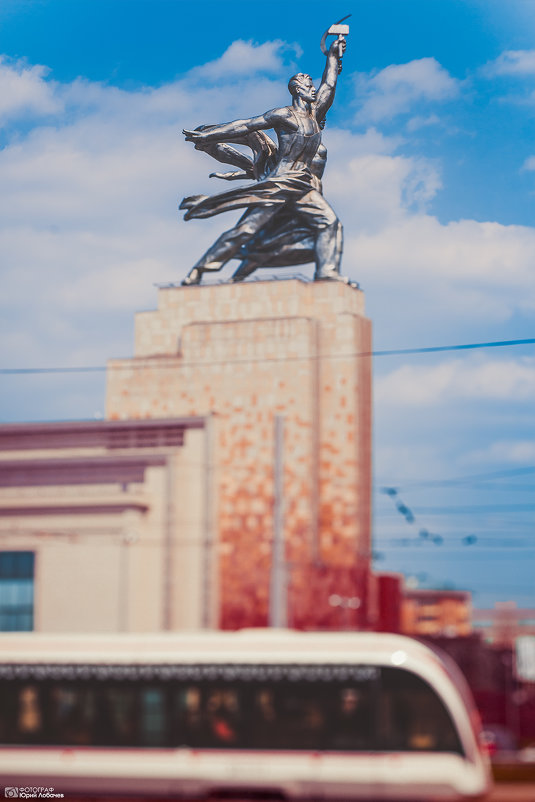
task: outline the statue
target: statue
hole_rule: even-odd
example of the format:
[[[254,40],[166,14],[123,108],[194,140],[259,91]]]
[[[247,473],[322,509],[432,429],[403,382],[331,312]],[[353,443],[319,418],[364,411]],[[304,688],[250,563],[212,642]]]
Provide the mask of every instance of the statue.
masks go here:
[[[326,151],[320,140],[327,112],[332,104],[346,44],[344,36],[350,29],[337,23],[323,36],[322,49],[326,55],[326,66],[317,92],[309,75],[300,72],[290,79],[288,86],[292,99],[292,105],[271,110],[260,116],[219,125],[203,125],[194,130],[183,130],[187,140],[219,161],[237,167],[238,171],[210,174],[227,180],[252,179],[254,183],[211,196],[198,195],[185,198],[179,207],[186,210],[185,219],[212,217],[225,211],[242,208],[246,210],[236,225],[221,235],[193,267],[183,281],[183,285],[199,285],[204,273],[220,271],[229,259],[237,258],[242,261],[229,281],[241,281],[261,266],[275,267],[315,262],[314,280],[344,280],[340,274],[342,247],[342,226],[335,213],[322,194],[321,181],[326,159]],[[243,144],[252,150],[251,158],[227,143]],[[323,46],[327,34],[339,34],[328,50]],[[272,128],[277,135],[278,145],[264,132]]]

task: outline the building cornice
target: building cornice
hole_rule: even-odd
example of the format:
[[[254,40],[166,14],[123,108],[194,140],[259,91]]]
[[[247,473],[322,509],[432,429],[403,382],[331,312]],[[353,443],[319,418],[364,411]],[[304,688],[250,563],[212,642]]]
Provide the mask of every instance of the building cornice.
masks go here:
[[[169,419],[141,419],[94,421],[74,421],[0,424],[0,452],[5,451],[60,449],[91,447],[103,447],[111,449],[148,448],[176,446],[182,445],[185,431],[189,429],[202,429],[205,425],[205,417],[181,417]]]

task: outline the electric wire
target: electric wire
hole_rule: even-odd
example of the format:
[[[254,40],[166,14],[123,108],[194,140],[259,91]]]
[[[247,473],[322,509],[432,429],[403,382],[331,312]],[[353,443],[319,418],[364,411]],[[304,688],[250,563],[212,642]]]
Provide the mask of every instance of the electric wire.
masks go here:
[[[220,365],[248,364],[258,362],[286,362],[310,360],[364,358],[461,351],[535,344],[535,338],[458,344],[452,345],[366,351],[357,351],[339,354],[316,354],[299,356],[261,357],[257,356],[245,358],[214,360],[180,361],[180,367],[192,367]],[[83,366],[8,368],[0,368],[0,375],[58,374],[106,372],[110,366],[106,365],[97,366]],[[129,363],[124,365],[116,364],[112,365],[113,370],[151,369],[176,368],[178,355],[174,356],[164,355],[148,357],[142,364],[134,360],[143,358],[123,358]]]

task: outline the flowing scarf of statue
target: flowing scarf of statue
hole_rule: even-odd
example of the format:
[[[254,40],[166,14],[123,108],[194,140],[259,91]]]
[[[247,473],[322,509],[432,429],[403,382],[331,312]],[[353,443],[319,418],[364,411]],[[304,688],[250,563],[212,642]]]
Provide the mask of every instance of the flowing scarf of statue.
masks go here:
[[[235,172],[211,174],[230,181],[250,178],[250,183],[212,196],[198,195],[185,198],[179,207],[186,210],[185,219],[207,218],[230,210],[246,209],[236,226],[221,235],[192,268],[182,283],[186,285],[199,284],[204,273],[219,271],[231,259],[240,259],[240,264],[230,280],[241,281],[260,267],[278,267],[315,262],[315,280],[341,280],[342,226],[335,213],[322,194],[321,180],[326,160],[326,150],[321,142],[321,134],[327,112],[332,104],[346,44],[344,35],[349,28],[338,24],[329,29],[322,41],[327,63],[317,92],[309,75],[300,72],[291,78],[288,86],[292,99],[291,105],[271,110],[260,116],[219,125],[203,125],[194,130],[184,130],[186,140],[219,161],[236,167]],[[323,45],[328,33],[339,34],[327,52]],[[244,145],[252,151],[250,158],[232,145]],[[264,132],[270,128],[276,133],[277,144]]]

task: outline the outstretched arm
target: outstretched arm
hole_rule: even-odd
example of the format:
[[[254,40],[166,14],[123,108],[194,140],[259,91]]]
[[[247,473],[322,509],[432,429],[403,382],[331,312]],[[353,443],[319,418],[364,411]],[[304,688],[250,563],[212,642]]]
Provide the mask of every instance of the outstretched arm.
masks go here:
[[[332,43],[327,56],[326,64],[320,85],[317,92],[316,109],[318,119],[324,118],[328,110],[333,103],[339,71],[339,64],[346,48],[346,41],[344,37],[341,37]]]
[[[213,142],[233,141],[251,132],[273,128],[285,127],[288,123],[290,116],[288,110],[283,108],[271,110],[260,116],[242,120],[238,120],[220,125],[207,126],[205,130],[183,130],[187,141],[197,144]]]
[[[243,170],[250,173],[252,178],[253,170],[253,159],[239,151],[234,147],[225,143],[202,140],[196,142],[195,148],[204,152],[211,156],[218,161],[226,164],[230,164]],[[210,129],[210,126],[201,126],[195,130],[204,131]],[[246,144],[245,137],[243,143]]]

